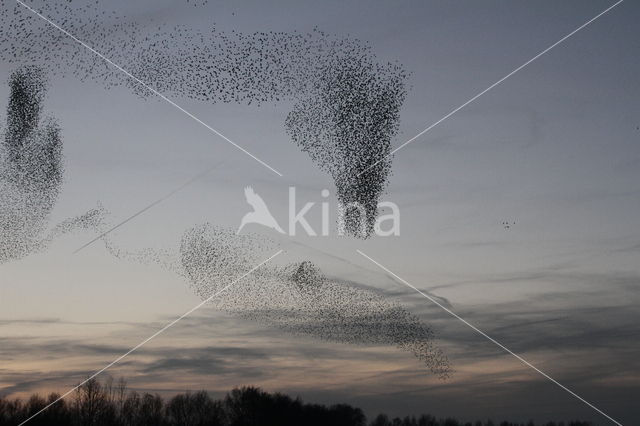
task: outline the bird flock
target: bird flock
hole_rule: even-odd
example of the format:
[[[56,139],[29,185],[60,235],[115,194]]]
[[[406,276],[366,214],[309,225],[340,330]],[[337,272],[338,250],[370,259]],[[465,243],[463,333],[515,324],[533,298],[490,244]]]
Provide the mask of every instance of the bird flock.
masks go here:
[[[45,249],[53,239],[79,228],[94,229],[101,221],[104,212],[100,208],[92,210],[80,216],[67,219],[48,230],[48,219],[58,197],[63,179],[63,167],[61,130],[55,120],[42,118],[43,106],[46,90],[46,79],[43,71],[37,67],[27,66],[14,71],[9,78],[10,95],[7,110],[6,123],[0,143],[0,264],[22,258],[32,253]]]
[[[399,113],[406,95],[407,73],[400,64],[379,62],[370,46],[360,40],[330,35],[317,29],[309,32],[262,32],[246,33],[220,30],[213,24],[206,30],[164,24],[142,25],[115,14],[96,9],[95,5],[55,2],[39,3],[36,8],[46,17],[135,77],[131,78],[119,69],[21,6],[4,0],[3,9],[14,11],[3,14],[0,33],[2,59],[10,63],[36,64],[55,74],[71,74],[82,80],[93,80],[107,87],[126,85],[139,95],[146,97],[152,95],[150,88],[171,98],[181,97],[211,103],[265,104],[285,101],[294,104],[283,125],[296,146],[308,154],[315,165],[331,176],[334,181],[343,219],[341,233],[360,238],[368,238],[374,230],[378,202],[386,187],[391,168],[391,141],[399,126]]]
[[[449,377],[451,369],[448,359],[436,343],[433,330],[405,308],[372,289],[359,287],[338,280],[325,277],[321,270],[308,260],[282,266],[266,264],[250,273],[260,262],[276,251],[278,245],[266,237],[254,234],[237,235],[233,230],[209,224],[189,228],[184,234],[179,247],[176,251],[146,249],[139,252],[129,252],[110,242],[106,245],[117,258],[148,264],[158,264],[184,278],[199,296],[217,309],[263,325],[273,327],[293,335],[310,337],[331,342],[360,345],[390,345],[411,353],[430,371],[444,379]]]
[[[398,129],[399,113],[406,94],[407,74],[399,64],[379,63],[369,46],[359,40],[328,35],[317,29],[307,33],[273,32],[240,33],[220,31],[213,25],[206,31],[160,24],[151,29],[114,14],[96,10],[95,5],[66,2],[38,3],[37,8],[47,17],[137,78],[133,79],[40,18],[13,2],[2,1],[3,12],[0,24],[0,58],[19,67],[10,80],[11,91],[2,153],[1,174],[2,240],[0,262],[19,258],[45,246],[50,239],[79,227],[104,229],[104,209],[97,209],[65,221],[43,237],[46,222],[59,193],[63,177],[61,129],[53,120],[40,120],[46,88],[44,74],[70,75],[102,84],[106,88],[125,85],[144,98],[153,95],[148,86],[169,97],[183,97],[204,102],[255,104],[286,101],[293,105],[283,124],[295,145],[307,153],[315,164],[333,178],[342,207],[344,232],[361,239],[371,235],[377,213],[377,203],[386,185],[390,169],[390,141]],[[206,224],[187,229],[176,251],[149,248],[135,253],[126,252],[108,238],[103,238],[109,251],[118,258],[158,264],[182,276],[203,300],[208,300],[219,309],[296,335],[349,344],[391,345],[414,354],[433,373],[445,379],[451,372],[445,353],[435,344],[433,331],[408,310],[375,291],[328,278],[309,260],[282,266],[267,265],[239,280],[277,247],[267,238]]]

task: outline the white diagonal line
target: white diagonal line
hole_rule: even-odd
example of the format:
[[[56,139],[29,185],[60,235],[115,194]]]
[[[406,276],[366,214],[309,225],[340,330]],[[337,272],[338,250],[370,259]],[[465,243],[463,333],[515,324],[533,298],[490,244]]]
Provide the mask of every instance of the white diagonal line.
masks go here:
[[[18,426],[22,426],[23,425],[64,398],[84,384],[97,376],[120,361],[145,344],[174,325],[178,322],[198,309],[226,290],[230,287],[250,274],[283,252],[280,250],[226,286],[180,316],[144,340],[122,355],[117,358],[106,366],[94,373],[76,386],[71,389],[19,424]]]
[[[194,120],[214,133],[238,149],[281,177],[284,175],[254,155],[241,146],[234,142],[223,134],[200,119],[176,103],[166,96],[154,89],[144,82],[90,46],[37,11],[20,0],[16,0],[17,3],[29,10],[55,28],[111,65],[139,84],[159,97]]]
[[[81,246],[72,253],[75,254],[87,247],[96,241],[102,238],[123,225],[169,198],[186,187],[190,185],[210,172],[223,162],[220,162],[209,168],[194,176],[176,188],[154,201],[118,223]]]
[[[555,384],[608,419],[619,426],[623,425],[589,402],[535,366],[494,339],[478,328],[461,317],[451,310],[444,306],[435,299],[417,288],[381,264],[364,253],[360,250],[355,250],[361,255],[404,284],[432,302],[445,311],[499,347],[516,358],[524,364],[537,372],[547,379]]]
[[[471,98],[411,138],[396,148],[379,160],[362,171],[356,176],[359,176],[386,159],[401,149],[408,145],[446,120],[455,114],[459,111],[475,101],[480,97],[488,92],[548,52],[568,39],[623,2],[625,0],[620,0],[577,28],[518,67],[494,83]]]

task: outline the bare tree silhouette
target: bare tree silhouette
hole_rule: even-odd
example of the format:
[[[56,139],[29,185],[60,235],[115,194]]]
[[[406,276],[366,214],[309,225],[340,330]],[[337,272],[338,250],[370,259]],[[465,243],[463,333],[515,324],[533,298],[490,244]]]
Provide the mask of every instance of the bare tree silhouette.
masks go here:
[[[301,426],[367,426],[366,418],[361,409],[345,404],[338,404],[330,406],[304,403],[301,399],[278,393],[272,394],[255,387],[245,387],[233,389],[222,399],[214,400],[204,391],[181,393],[166,401],[156,394],[127,391],[125,379],[114,380],[108,377],[102,382],[92,379],[80,386],[70,402],[60,401],[29,421],[29,426]],[[370,422],[368,426],[497,426],[537,426],[532,421],[525,423],[503,421],[498,424],[491,421],[462,422],[452,418],[439,419],[427,414],[417,417],[391,418],[381,413]],[[0,397],[0,426],[16,426],[58,398],[58,394],[52,394],[46,399],[34,394],[25,401]],[[590,422],[574,421],[570,422],[547,422],[538,426],[591,426]]]

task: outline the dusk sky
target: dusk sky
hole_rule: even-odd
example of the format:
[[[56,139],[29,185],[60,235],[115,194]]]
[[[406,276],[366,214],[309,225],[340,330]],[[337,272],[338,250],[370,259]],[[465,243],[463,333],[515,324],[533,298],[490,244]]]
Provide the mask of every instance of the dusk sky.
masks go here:
[[[253,186],[283,228],[287,224],[289,188],[295,186],[298,205],[315,202],[306,218],[317,231],[321,226],[321,201],[329,204],[331,235],[284,237],[253,223],[246,230],[279,240],[285,252],[273,261],[278,266],[308,258],[328,276],[345,284],[374,290],[403,306],[430,325],[454,372],[444,381],[422,366],[413,355],[390,346],[341,344],[296,335],[204,306],[105,372],[115,377],[125,376],[131,388],[167,395],[204,388],[217,396],[236,386],[254,385],[321,403],[347,402],[363,408],[369,417],[382,411],[395,415],[428,413],[465,419],[555,420],[582,419],[609,426],[609,420],[356,252],[360,250],[406,281],[440,300],[442,304],[624,425],[640,424],[640,356],[640,2],[626,0],[395,154],[389,184],[380,200],[394,202],[400,210],[400,235],[362,239],[336,235],[337,200],[335,182],[292,142],[283,125],[292,103],[284,102],[248,106],[171,97],[176,103],[282,173],[280,177],[156,95],[143,98],[126,86],[112,88],[62,72],[50,76],[43,114],[56,119],[62,130],[65,161],[64,187],[49,221],[52,225],[100,205],[108,211],[107,225],[119,223],[212,166],[214,170],[109,234],[110,242],[126,250],[178,250],[183,231],[204,222],[236,230],[248,210],[243,188]],[[309,32],[315,29],[368,43],[377,61],[399,63],[409,72],[407,91],[393,148],[402,144],[616,2],[597,0],[496,1],[492,0],[315,2],[311,1],[246,2],[122,1],[74,3],[106,11],[103,26],[115,25],[116,15],[152,34],[160,24],[241,32]],[[34,392],[66,391],[202,301],[184,278],[159,267],[115,258],[100,240],[75,254],[74,250],[96,237],[97,230],[66,234],[44,251],[0,265],[0,395],[25,396]],[[27,31],[40,32],[49,24],[11,0],[2,1],[3,15],[22,14]],[[9,100],[8,78],[20,62],[0,65],[0,104]],[[24,1],[64,27],[52,6],[67,1]],[[58,43],[88,54],[87,49],[65,36]]]

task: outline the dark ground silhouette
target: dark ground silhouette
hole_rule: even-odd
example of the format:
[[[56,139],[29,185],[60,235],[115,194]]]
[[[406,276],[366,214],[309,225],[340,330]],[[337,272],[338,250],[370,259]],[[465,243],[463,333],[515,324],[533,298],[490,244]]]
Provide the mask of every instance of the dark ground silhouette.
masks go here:
[[[452,418],[441,419],[425,414],[418,417],[391,418],[381,413],[368,423],[361,409],[345,404],[339,404],[328,406],[303,402],[300,398],[294,398],[278,393],[268,393],[256,387],[233,388],[223,399],[212,399],[206,391],[182,393],[166,400],[155,394],[128,391],[125,380],[114,381],[110,378],[102,382],[95,379],[89,380],[66,399],[59,401],[27,423],[32,426],[54,425],[111,426],[318,426],[522,426],[591,426],[591,423],[582,421],[537,423],[501,422],[486,421],[462,422]],[[0,425],[16,426],[58,398],[58,394],[52,394],[45,398],[35,394],[26,400],[0,397]]]

